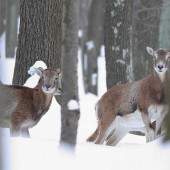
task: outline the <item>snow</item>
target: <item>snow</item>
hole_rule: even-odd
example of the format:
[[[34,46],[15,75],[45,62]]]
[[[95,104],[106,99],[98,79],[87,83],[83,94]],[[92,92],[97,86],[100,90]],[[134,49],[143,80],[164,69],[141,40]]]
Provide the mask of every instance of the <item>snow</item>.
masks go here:
[[[115,15],[114,9],[112,12],[111,10],[111,17],[114,17]]]
[[[94,42],[95,41],[91,40],[87,42],[86,41],[86,45],[88,50],[92,50],[94,47]]]
[[[53,98],[51,107],[36,126],[30,129],[31,139],[15,138],[9,137],[9,129],[4,129],[0,128],[0,141],[4,150],[2,159],[6,165],[3,169],[1,163],[1,170],[56,170],[56,169],[61,170],[65,169],[74,170],[94,170],[96,169],[101,170],[105,169],[118,170],[161,170],[169,170],[170,168],[169,164],[170,152],[170,144],[162,144],[161,139],[145,144],[145,137],[129,134],[124,137],[116,147],[112,147],[92,144],[86,142],[86,139],[93,133],[97,126],[97,121],[95,115],[95,109],[94,111],[95,104],[106,90],[106,85],[105,64],[104,57],[101,55],[98,60],[99,72],[98,82],[99,86],[98,92],[99,90],[98,97],[90,93],[86,94],[84,93],[83,84],[83,80],[81,68],[81,62],[80,51],[79,49],[78,64],[78,81],[80,97],[80,110],[81,114],[79,122],[76,148],[75,150],[75,154],[71,153],[65,149],[65,150],[59,148],[60,133],[61,125],[61,109],[55,99]],[[11,84],[15,59],[5,59],[4,48],[2,48],[2,43],[5,44],[4,42],[5,32],[1,38],[1,73],[4,72],[1,75],[3,82],[7,84]],[[10,160],[8,158],[10,154]]]
[[[117,27],[120,27],[121,23],[122,22],[118,22],[117,25]]]
[[[95,73],[94,72],[91,76],[91,82],[92,86],[95,86],[97,83],[97,79],[96,81],[97,77],[97,74]]]
[[[105,59],[105,46],[103,45],[101,45],[100,52],[100,57],[104,57]],[[105,61],[105,60],[104,59],[104,61]]]
[[[70,110],[78,110],[79,109],[79,105],[77,101],[72,99],[72,100],[69,101],[67,105],[69,111]]]
[[[119,51],[120,49],[120,47],[118,46],[116,47],[112,46],[112,50]],[[116,34],[115,37],[117,36]]]
[[[117,59],[116,62],[119,63],[123,64],[123,65],[127,63],[121,59]]]
[[[115,26],[114,30],[114,34],[118,34],[118,30]]]
[[[78,33],[78,37],[81,38],[83,35],[83,31],[79,29]]]
[[[1,55],[0,62],[1,60],[0,65],[0,70],[1,76],[0,74],[1,80],[2,82],[7,84],[11,84],[12,83],[12,79],[13,75],[15,62],[14,60],[10,58],[6,59],[5,58],[4,56],[6,55],[5,52],[6,51],[2,49],[5,49],[5,40],[4,42],[6,34],[5,32],[1,35],[0,40],[0,54],[1,52],[0,57]]]
[[[7,161],[3,161],[4,158],[4,160],[8,160],[8,159],[10,156],[10,147],[9,149],[10,141],[10,137],[9,139],[10,133],[8,128],[3,128],[5,129],[0,128],[0,158],[4,157],[3,158],[3,159],[0,159],[0,170],[8,170],[10,169],[10,165]]]
[[[122,51],[123,55],[123,59],[127,58],[126,57],[127,52],[128,54],[128,49],[123,49]]]
[[[35,68],[36,68],[40,67],[44,69],[48,68],[47,67],[46,64],[42,61],[36,61],[33,66],[30,67],[28,71],[28,74],[32,75],[30,76],[32,77],[28,78],[24,85],[25,86],[32,88],[33,88],[37,85],[40,78],[41,77],[36,74],[35,73],[34,67]]]

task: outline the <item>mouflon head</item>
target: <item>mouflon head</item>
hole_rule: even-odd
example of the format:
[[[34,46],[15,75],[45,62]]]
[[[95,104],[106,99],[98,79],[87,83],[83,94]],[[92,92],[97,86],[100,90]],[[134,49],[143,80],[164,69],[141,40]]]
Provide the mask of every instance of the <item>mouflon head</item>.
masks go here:
[[[154,66],[155,71],[159,74],[164,74],[168,69],[168,68],[170,61],[170,52],[167,50],[163,48],[159,48],[159,49],[154,51],[152,48],[148,47],[146,47],[149,54],[153,56]]]

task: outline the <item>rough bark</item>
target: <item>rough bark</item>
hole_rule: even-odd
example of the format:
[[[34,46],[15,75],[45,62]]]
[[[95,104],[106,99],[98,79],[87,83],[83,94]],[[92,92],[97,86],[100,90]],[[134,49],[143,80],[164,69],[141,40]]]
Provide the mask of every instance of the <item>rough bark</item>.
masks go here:
[[[106,65],[106,69],[107,87],[108,89],[117,84],[121,84],[126,83],[133,80],[132,56],[132,42],[131,38],[132,32],[132,6],[133,0],[128,1],[106,0],[105,3],[105,24],[104,37],[105,47]]]
[[[79,0],[64,0],[64,13],[63,20],[64,18],[63,25],[63,40],[62,61],[62,84],[63,92],[61,101],[62,123],[61,133],[60,144],[61,146],[64,142],[65,143],[69,145],[74,149],[75,145],[76,145],[76,141],[78,122],[80,114],[79,108],[71,110],[68,106],[69,101],[72,100],[76,101],[78,104],[78,96],[77,75],[77,62],[78,40],[78,28],[79,6]]]
[[[20,0],[20,27],[18,39],[18,45],[16,57],[16,61],[14,73],[13,84],[23,85],[28,77],[27,69],[35,63],[35,61],[40,60],[44,61],[48,67],[55,69],[60,68],[61,53],[62,33],[61,29],[62,15],[62,0],[33,0],[35,1],[29,0]]]
[[[152,73],[153,66],[152,57],[149,57],[149,56],[146,49],[147,46],[154,48],[152,49],[157,49],[158,47],[158,32],[160,16],[161,11],[162,7],[162,0],[156,0],[158,1],[152,0],[136,0],[135,2],[134,0],[133,11],[133,27],[132,25],[133,31],[132,29],[133,35],[133,54],[134,72],[134,76],[135,80],[138,80],[147,76]]]
[[[20,0],[7,0],[6,18],[6,57],[9,58],[13,58],[15,53],[15,49],[17,46],[17,36],[18,20],[19,15],[20,11],[19,8],[20,2],[19,4]]]

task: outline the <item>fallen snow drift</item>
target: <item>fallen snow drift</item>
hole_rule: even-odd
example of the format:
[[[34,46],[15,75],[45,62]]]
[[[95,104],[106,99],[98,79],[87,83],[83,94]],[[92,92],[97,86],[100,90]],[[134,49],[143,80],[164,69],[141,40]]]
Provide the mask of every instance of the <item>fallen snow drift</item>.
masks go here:
[[[117,147],[112,147],[90,144],[77,144],[76,149],[75,155],[66,151],[58,149],[58,140],[36,140],[30,139],[12,138],[10,139],[11,147],[11,170],[51,170],[55,169],[61,170],[65,169],[78,170],[93,170],[97,169],[100,170],[104,169],[125,170],[148,170],[146,169],[155,170],[169,170],[170,147],[165,149],[160,147],[156,141],[146,144],[139,145],[135,145],[123,144]]]

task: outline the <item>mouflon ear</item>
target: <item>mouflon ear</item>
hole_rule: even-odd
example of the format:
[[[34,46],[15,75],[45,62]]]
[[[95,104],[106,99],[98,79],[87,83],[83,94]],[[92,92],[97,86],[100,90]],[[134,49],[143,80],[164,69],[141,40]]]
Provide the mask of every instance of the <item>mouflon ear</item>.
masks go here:
[[[146,47],[147,50],[149,54],[153,56],[153,49],[149,47]]]
[[[39,67],[38,68],[34,68],[36,73],[38,76],[42,76],[42,74],[44,70],[43,68]]]

